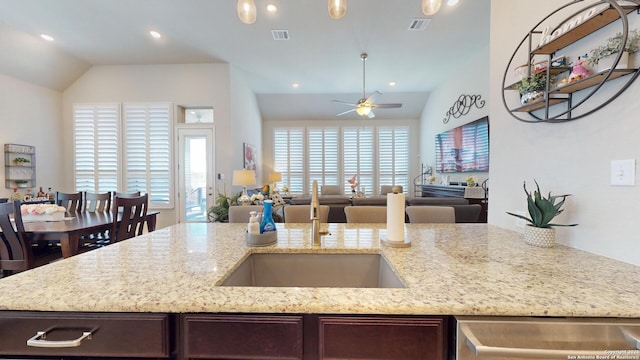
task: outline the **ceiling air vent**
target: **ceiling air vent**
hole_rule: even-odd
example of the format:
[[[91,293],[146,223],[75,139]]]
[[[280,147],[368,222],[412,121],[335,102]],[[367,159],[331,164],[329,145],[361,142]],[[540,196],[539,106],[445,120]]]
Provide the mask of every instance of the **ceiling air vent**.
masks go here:
[[[288,40],[290,39],[288,30],[272,30],[272,35],[274,40]]]
[[[425,18],[416,18],[411,21],[408,30],[413,31],[420,31],[424,30],[428,26],[431,21],[431,19]]]

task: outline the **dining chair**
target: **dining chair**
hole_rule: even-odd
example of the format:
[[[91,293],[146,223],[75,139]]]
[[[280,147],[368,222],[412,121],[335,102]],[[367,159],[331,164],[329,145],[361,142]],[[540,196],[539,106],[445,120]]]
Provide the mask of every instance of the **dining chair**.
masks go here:
[[[83,210],[84,206],[82,192],[72,193],[65,193],[57,191],[55,194],[55,202],[57,205],[65,207],[67,212],[78,212]]]
[[[132,192],[122,192],[114,191],[113,193],[113,197],[119,197],[123,198],[128,197],[136,197],[141,196],[141,192],[140,191]]]
[[[137,236],[142,235],[147,214],[148,202],[148,194],[135,197],[120,197],[116,196],[114,199],[112,210],[114,220],[110,232],[110,242],[113,243],[128,239]]]
[[[407,206],[405,210],[408,216],[410,223],[455,223],[456,220],[454,208],[449,206]]]
[[[310,205],[286,205],[284,208],[284,223],[311,223],[310,216]],[[329,209],[330,209],[328,205],[319,205],[319,221],[322,223],[328,223]]]
[[[84,204],[85,202],[84,211],[90,212],[109,213],[111,209],[112,196],[111,192],[101,193],[84,192]],[[108,231],[98,232],[94,234],[90,234],[82,237],[79,245],[82,247],[98,247],[108,245],[110,240]]]
[[[387,217],[387,206],[346,206],[344,209],[347,223],[386,223]]]
[[[111,208],[112,195],[110,192],[102,193],[98,193],[84,192],[85,210],[89,212],[109,212]]]
[[[59,246],[51,245],[47,242],[32,245],[25,231],[20,209],[20,201],[0,203],[0,229],[3,231],[0,234],[0,265],[3,275],[10,275],[14,273],[34,268],[62,258],[62,252]],[[13,215],[14,221],[10,220]]]
[[[131,238],[142,234],[147,217],[147,209],[149,205],[149,195],[145,194],[140,196],[130,197],[122,197],[116,196],[113,200],[113,207],[111,208],[113,215],[113,223],[109,232],[111,243],[113,243]]]
[[[256,211],[260,215],[263,211],[264,207],[261,205],[247,205],[243,206],[235,205],[229,207],[228,212],[228,223],[248,223],[250,215],[248,214],[252,211]]]

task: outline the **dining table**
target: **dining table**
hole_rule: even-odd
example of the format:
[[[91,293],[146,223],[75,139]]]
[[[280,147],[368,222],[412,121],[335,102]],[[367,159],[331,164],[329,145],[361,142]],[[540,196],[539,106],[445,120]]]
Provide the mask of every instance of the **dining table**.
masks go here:
[[[63,220],[57,221],[25,221],[24,224],[25,231],[32,241],[38,241],[42,240],[53,241],[59,241],[63,257],[67,258],[79,253],[79,245],[81,237],[110,230],[112,226],[114,213],[110,212],[99,212],[81,211],[79,212],[66,212]],[[147,231],[151,232],[155,230],[158,211],[148,211],[146,221],[147,227]]]

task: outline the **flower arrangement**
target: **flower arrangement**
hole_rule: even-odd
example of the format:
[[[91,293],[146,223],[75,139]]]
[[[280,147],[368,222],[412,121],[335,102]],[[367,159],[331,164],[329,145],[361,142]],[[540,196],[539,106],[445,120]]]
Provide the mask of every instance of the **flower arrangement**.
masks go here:
[[[251,195],[250,199],[252,203],[257,205],[262,203],[265,197],[264,197],[263,193],[259,192]]]
[[[546,88],[546,72],[540,72],[531,75],[531,76],[523,78],[520,82],[516,83],[514,86],[519,92],[522,95],[527,93],[534,92],[544,91]]]
[[[468,176],[465,181],[468,184],[466,185],[472,187],[477,185],[478,184],[478,180],[476,176]]]
[[[603,45],[591,50],[586,61],[590,65],[597,65],[601,59],[619,52],[622,48],[622,34],[621,32],[607,39],[607,42]],[[629,31],[626,44],[623,50],[631,54],[639,51],[640,32],[636,29]]]
[[[289,190],[287,186],[283,186],[281,189],[282,193],[286,194],[290,191]]]
[[[541,195],[540,189],[538,183],[534,180],[537,189],[532,193],[527,190],[525,181],[524,186],[524,190],[527,197],[528,210],[530,217],[523,216],[515,213],[507,212],[507,214],[520,218],[529,222],[532,226],[540,228],[549,228],[555,226],[575,226],[578,224],[567,224],[569,225],[551,223],[551,220],[564,211],[561,207],[562,207],[566,199],[570,194],[555,196],[551,196],[550,191],[546,198]]]
[[[430,176],[426,179],[429,184],[433,184],[435,182],[436,178],[434,176]]]
[[[21,205],[21,215],[51,215],[57,212],[65,213],[66,209],[67,208],[53,204],[27,204],[25,205]]]
[[[350,184],[352,191],[352,193],[355,193],[358,186],[357,177],[357,175],[355,175],[350,179],[348,181],[349,185]]]

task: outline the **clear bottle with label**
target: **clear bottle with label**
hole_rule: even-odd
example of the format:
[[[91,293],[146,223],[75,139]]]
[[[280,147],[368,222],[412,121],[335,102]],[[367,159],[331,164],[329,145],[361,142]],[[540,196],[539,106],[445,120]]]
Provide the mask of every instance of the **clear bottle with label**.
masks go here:
[[[264,210],[262,220],[260,224],[260,234],[268,232],[272,232],[276,231],[276,226],[273,220],[272,210],[273,200],[264,200]]]
[[[251,235],[259,235],[260,233],[260,225],[258,222],[257,216],[257,212],[255,211],[251,211],[248,226],[248,233]]]

